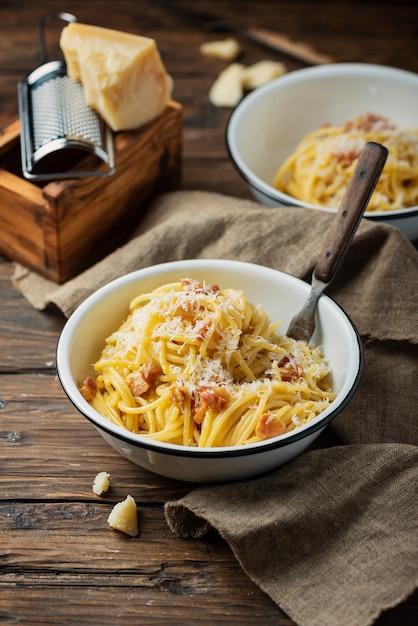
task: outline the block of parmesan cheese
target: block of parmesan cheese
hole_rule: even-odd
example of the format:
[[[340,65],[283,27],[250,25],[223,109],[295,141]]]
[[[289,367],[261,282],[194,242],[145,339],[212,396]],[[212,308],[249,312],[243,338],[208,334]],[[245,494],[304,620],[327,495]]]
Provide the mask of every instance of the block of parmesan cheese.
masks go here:
[[[83,84],[87,104],[99,113],[114,131],[134,129],[154,119],[163,111],[171,97],[173,82],[162,62],[155,40],[149,38],[105,28],[74,22],[63,28],[60,39],[60,44],[66,62],[68,75]]]

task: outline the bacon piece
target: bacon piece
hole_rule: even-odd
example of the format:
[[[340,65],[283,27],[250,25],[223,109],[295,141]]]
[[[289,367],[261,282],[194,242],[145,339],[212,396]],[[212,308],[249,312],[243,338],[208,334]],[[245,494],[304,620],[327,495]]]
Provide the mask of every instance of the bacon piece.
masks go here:
[[[148,381],[146,381],[141,371],[137,370],[139,371],[132,372],[126,377],[126,381],[131,392],[134,397],[140,397],[149,389],[150,385]]]
[[[219,411],[225,407],[230,398],[229,392],[223,387],[218,386],[216,387],[199,387],[199,401],[194,418],[195,423],[200,424],[202,423],[206,414],[209,409],[216,409]]]
[[[138,397],[142,396],[150,387],[150,383],[161,374],[161,369],[150,362],[144,365],[143,365],[136,371],[132,372],[126,377],[126,381],[133,396]]]
[[[184,301],[181,301],[179,305],[176,309],[175,313],[183,318],[188,318],[193,319],[200,307],[196,301],[188,300]]]
[[[212,324],[211,320],[207,320],[200,326],[197,332],[196,337],[198,340],[203,341],[205,338]]]
[[[364,115],[359,116],[353,120],[348,121],[344,124],[343,128],[345,132],[349,132],[353,129],[361,130],[365,132],[369,132],[375,130],[392,130],[397,127],[390,122],[388,118],[369,112]]]
[[[97,392],[97,385],[95,381],[91,376],[88,376],[82,380],[78,387],[80,392],[86,401],[90,402],[93,399]]]
[[[278,436],[284,433],[286,426],[282,420],[269,413],[265,413],[260,416],[259,420],[255,429],[255,434],[261,438],[266,439]]]
[[[148,382],[151,382],[155,380],[162,372],[161,367],[152,363],[152,361],[150,361],[145,365],[141,366],[140,370],[141,370],[145,380]]]
[[[301,377],[303,373],[303,370],[300,366],[292,357],[292,355],[286,356],[282,358],[278,364],[282,380],[286,382],[291,382]]]
[[[187,396],[187,390],[183,387],[175,386],[170,389],[170,400],[174,403],[179,404],[183,404]]]
[[[204,285],[200,282],[187,279],[183,279],[181,282],[183,289],[187,288],[188,291],[193,291],[196,293],[206,293],[204,294],[216,293],[220,291],[220,287],[216,284],[210,285]]]
[[[186,297],[184,299],[180,298],[179,303],[176,310],[176,314],[184,318],[190,318],[194,317],[197,311],[204,309],[198,297],[199,294],[215,294],[220,291],[219,285],[212,285],[208,286],[196,281],[189,279],[182,279],[181,283],[183,292]]]
[[[336,161],[344,167],[349,167],[354,160],[360,155],[360,151],[353,149],[351,149],[344,152],[333,152],[332,156],[336,159]]]
[[[211,285],[206,287],[204,290],[205,293],[212,293],[214,294],[219,292],[220,290],[220,289],[219,285],[215,284],[213,284]]]
[[[347,135],[354,131],[359,131],[362,133],[369,133],[374,131],[379,132],[383,132],[397,128],[386,118],[373,113],[367,113],[364,115],[360,115],[355,118],[344,123],[342,127],[343,133]],[[356,143],[361,143],[353,146],[353,142],[348,135],[344,143],[344,137],[342,142],[332,151],[332,155],[336,162],[343,167],[348,167],[359,157],[362,147],[360,138]]]

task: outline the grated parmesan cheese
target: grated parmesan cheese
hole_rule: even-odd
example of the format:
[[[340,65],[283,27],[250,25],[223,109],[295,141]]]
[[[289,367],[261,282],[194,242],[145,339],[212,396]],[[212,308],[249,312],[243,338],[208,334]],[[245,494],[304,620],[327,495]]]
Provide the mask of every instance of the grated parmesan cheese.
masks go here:
[[[108,338],[100,359],[95,365],[98,388],[104,391],[97,394],[97,410],[105,407],[109,418],[136,432],[158,437],[163,432],[173,439],[179,436],[179,417],[186,413],[192,430],[188,430],[182,441],[187,445],[196,445],[205,416],[210,414],[206,423],[230,409],[239,415],[254,414],[262,426],[255,432],[268,431],[263,427],[270,423],[265,411],[281,411],[283,404],[288,412],[288,425],[291,418],[289,411],[299,412],[298,405],[309,403],[304,415],[320,413],[334,397],[326,382],[323,390],[318,385],[329,373],[320,351],[277,333],[280,322],[270,323],[262,307],[249,304],[243,290],[225,289],[186,278],[139,296],[132,301],[130,314],[122,325]],[[244,442],[251,441],[251,434],[245,434],[247,426],[243,425]]]
[[[226,289],[221,291],[189,279],[184,279],[186,286],[180,291],[173,288],[162,293],[155,292],[143,306],[134,309],[131,317],[129,329],[123,327],[112,335],[109,341],[114,354],[114,348],[118,345],[117,354],[124,354],[135,350],[143,335],[147,333],[147,322],[150,316],[157,316],[159,321],[155,325],[152,332],[155,353],[160,354],[163,338],[172,341],[182,336],[185,342],[199,338],[204,327],[213,322],[220,308],[222,312],[232,320],[237,317],[240,324],[245,318],[246,310],[244,293],[237,290]],[[229,364],[232,354],[238,349],[242,336],[239,325],[231,324],[225,327],[214,344],[215,350],[213,354],[204,358],[198,355],[192,369],[184,373],[180,367],[171,366],[173,372],[178,373],[178,384],[187,389],[191,395],[200,387],[222,385],[229,391],[239,395],[247,388],[255,389],[271,384],[270,376],[278,373],[276,352],[267,352],[266,359],[269,364],[262,375],[253,381],[234,380],[229,369]],[[295,344],[294,354],[287,357],[295,364],[303,364],[304,371],[316,375],[325,375],[327,371],[325,364],[320,364],[310,355],[310,361],[302,347]],[[256,337],[260,344],[269,345],[263,337]],[[178,343],[178,354],[182,352],[184,344]],[[205,317],[198,317],[202,309]],[[284,354],[286,350],[282,349],[278,352]]]

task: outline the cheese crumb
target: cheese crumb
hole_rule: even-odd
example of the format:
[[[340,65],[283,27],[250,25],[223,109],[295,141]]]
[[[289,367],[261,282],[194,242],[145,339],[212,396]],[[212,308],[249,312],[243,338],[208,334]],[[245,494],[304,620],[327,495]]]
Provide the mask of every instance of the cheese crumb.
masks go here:
[[[236,106],[243,96],[242,77],[244,66],[238,63],[231,63],[226,69],[221,72],[212,86],[209,93],[209,99],[212,104],[219,107],[232,107]]]
[[[137,536],[139,532],[138,515],[136,502],[132,496],[128,495],[126,499],[116,504],[113,508],[108,517],[107,521],[110,526],[116,530],[117,530],[133,537]]]
[[[221,41],[214,41],[203,43],[200,47],[201,54],[205,56],[218,58],[225,61],[233,61],[238,57],[241,51],[241,47],[235,39],[229,38]]]
[[[212,104],[219,107],[235,107],[244,96],[244,91],[250,91],[287,72],[286,66],[282,63],[269,60],[264,60],[249,66],[245,66],[238,63],[232,63],[220,73],[211,88],[209,94],[209,99]]]
[[[94,480],[92,490],[96,495],[100,495],[103,493],[108,491],[110,484],[109,482],[110,474],[104,471],[97,474]]]
[[[286,73],[286,67],[283,63],[270,60],[263,60],[245,68],[242,75],[243,88],[247,90],[252,90],[273,79]]]

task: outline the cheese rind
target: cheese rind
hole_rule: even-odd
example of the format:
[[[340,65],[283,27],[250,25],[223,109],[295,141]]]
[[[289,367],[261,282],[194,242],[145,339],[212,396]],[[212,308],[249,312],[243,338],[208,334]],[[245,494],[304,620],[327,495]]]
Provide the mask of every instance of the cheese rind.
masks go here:
[[[244,69],[244,65],[237,63],[232,63],[218,75],[209,92],[209,99],[212,104],[219,107],[232,107],[236,106],[243,96],[242,77]]]
[[[154,119],[162,113],[171,97],[173,82],[162,62],[155,40],[149,38],[105,28],[75,22],[67,25],[61,32],[60,45],[65,57],[68,75],[83,84],[87,104],[97,111],[114,131],[127,130],[137,128]]]

